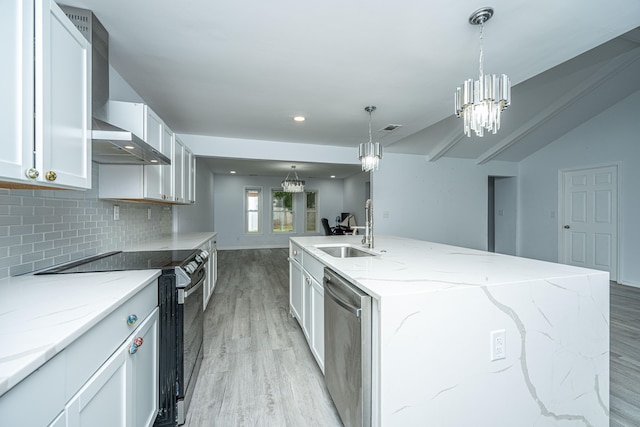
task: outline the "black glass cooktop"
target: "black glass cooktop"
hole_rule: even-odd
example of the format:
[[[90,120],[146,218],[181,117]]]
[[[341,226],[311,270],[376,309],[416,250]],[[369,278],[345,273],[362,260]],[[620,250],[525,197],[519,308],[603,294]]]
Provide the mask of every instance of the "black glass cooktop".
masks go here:
[[[80,273],[87,272],[101,272],[131,270],[158,269],[183,266],[190,262],[197,253],[197,250],[162,250],[164,251],[112,252],[87,258],[36,273],[37,275],[50,274]]]

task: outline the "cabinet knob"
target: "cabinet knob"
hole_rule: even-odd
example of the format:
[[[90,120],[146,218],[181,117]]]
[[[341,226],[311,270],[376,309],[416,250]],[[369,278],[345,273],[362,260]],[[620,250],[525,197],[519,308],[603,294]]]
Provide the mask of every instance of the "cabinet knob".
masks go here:
[[[133,344],[132,342],[130,349],[130,353],[131,355],[136,354],[137,350],[138,352],[139,347],[141,347],[143,343],[143,338],[141,337],[137,337],[134,342]]]
[[[57,177],[57,174],[53,171],[49,171],[45,173],[45,178],[49,181],[55,181]]]
[[[34,179],[38,177],[39,176],[39,172],[37,169],[33,168],[30,168],[26,170],[25,173],[28,178]]]
[[[127,319],[127,323],[128,325],[132,325],[136,323],[138,319],[138,318],[136,314],[130,314]]]

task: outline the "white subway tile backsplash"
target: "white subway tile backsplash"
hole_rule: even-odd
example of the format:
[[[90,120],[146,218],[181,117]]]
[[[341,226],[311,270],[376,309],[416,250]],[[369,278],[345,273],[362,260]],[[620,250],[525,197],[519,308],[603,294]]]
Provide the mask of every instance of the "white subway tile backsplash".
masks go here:
[[[172,232],[172,208],[163,205],[103,200],[97,199],[97,167],[93,167],[93,189],[88,191],[58,190],[24,190],[0,189],[0,278],[22,274],[104,252],[124,249],[130,245],[166,236]],[[120,220],[113,221],[113,207],[116,203],[120,208]],[[147,209],[152,209],[152,220],[147,219]]]

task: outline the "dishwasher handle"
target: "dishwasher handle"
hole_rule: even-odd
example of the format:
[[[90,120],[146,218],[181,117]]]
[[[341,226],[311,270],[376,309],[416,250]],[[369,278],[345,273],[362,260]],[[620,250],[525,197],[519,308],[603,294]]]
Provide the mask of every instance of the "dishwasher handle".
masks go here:
[[[327,280],[325,284],[324,290],[329,296],[334,301],[340,306],[358,318],[361,316],[362,309],[342,300],[329,286],[326,286],[327,284],[331,283]]]

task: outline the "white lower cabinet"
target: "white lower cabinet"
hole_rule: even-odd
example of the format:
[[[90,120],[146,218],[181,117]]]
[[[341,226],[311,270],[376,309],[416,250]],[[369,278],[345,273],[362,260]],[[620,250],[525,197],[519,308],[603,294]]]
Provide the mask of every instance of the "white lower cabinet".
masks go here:
[[[290,269],[290,310],[292,315],[298,319],[311,350],[320,368],[324,373],[324,290],[322,282],[324,265],[307,253],[292,245],[290,249],[289,265]],[[298,264],[298,260],[302,261],[302,265]]]
[[[311,350],[323,373],[324,371],[324,291],[323,286],[313,279],[311,289],[312,289],[311,298],[312,315],[311,336],[310,342]]]
[[[213,238],[204,245],[199,248],[199,249],[208,251],[209,257],[207,263],[204,265],[207,273],[206,280],[204,284],[204,288],[203,309],[206,309],[213,294],[217,279],[217,242],[215,238]]]
[[[72,342],[56,355],[0,397],[0,426],[99,427],[151,427],[155,420],[158,408],[159,345],[158,340],[158,289],[157,280],[153,279],[142,289]],[[132,344],[136,345],[132,352]]]
[[[66,406],[67,427],[80,427],[84,426],[99,427],[121,426],[146,427],[153,425],[157,411],[158,391],[158,308],[152,313],[88,381]],[[141,338],[141,345],[135,344]]]
[[[302,267],[294,261],[290,261],[290,308],[291,314],[301,322],[303,310],[303,282]]]

